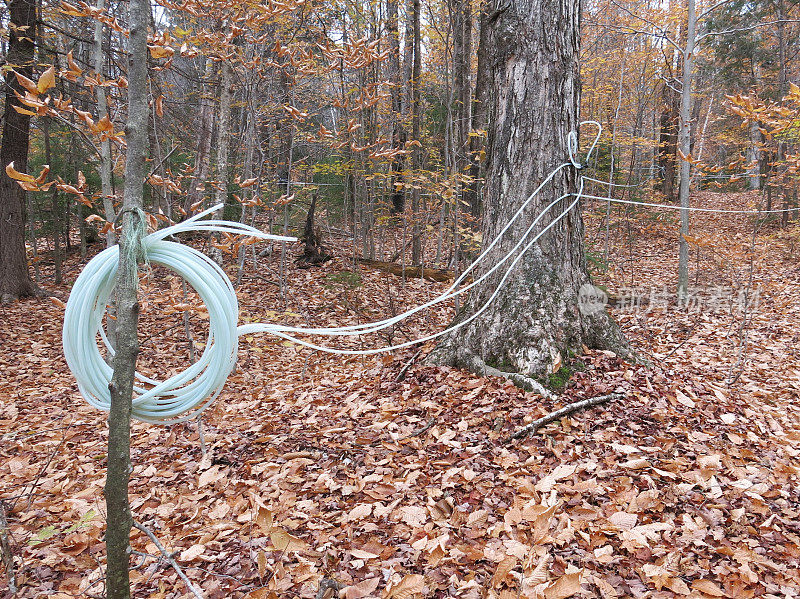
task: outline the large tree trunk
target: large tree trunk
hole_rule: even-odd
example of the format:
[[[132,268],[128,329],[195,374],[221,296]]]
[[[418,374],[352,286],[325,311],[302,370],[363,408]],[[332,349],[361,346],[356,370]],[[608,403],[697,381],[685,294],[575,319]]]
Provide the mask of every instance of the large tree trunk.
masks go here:
[[[18,172],[27,172],[29,140],[30,116],[17,112],[13,107],[19,104],[14,91],[19,91],[24,95],[24,90],[19,84],[13,71],[5,71],[5,101],[2,138],[0,148],[0,196],[0,301],[9,301],[20,297],[33,295],[37,289],[30,278],[27,261],[25,243],[26,197],[25,192],[17,183],[5,174],[4,170],[11,161]],[[9,41],[5,63],[12,66],[22,75],[32,79],[35,40],[37,36],[36,15],[36,2],[32,0],[10,0],[8,4],[9,10]]]
[[[520,0],[509,5],[502,0],[492,0],[487,11],[487,54],[490,58],[490,86],[486,204],[483,230],[485,242],[494,239],[528,195],[558,166],[568,160],[567,135],[578,127],[579,85],[579,3],[568,0]],[[557,368],[570,352],[580,353],[583,345],[613,349],[625,354],[629,353],[619,331],[604,310],[585,315],[579,310],[578,295],[582,286],[589,283],[584,257],[582,217],[576,208],[542,237],[519,264],[490,306],[468,325],[447,337],[431,354],[435,362],[481,369],[481,365],[541,378]],[[576,189],[576,170],[570,167],[562,169],[527,208],[524,214],[495,247],[480,268],[484,272],[508,252],[535,217],[550,201]],[[497,273],[475,288],[455,322],[463,321],[487,301],[497,287],[501,278]],[[574,201],[572,197],[560,202],[541,222],[544,226]]]

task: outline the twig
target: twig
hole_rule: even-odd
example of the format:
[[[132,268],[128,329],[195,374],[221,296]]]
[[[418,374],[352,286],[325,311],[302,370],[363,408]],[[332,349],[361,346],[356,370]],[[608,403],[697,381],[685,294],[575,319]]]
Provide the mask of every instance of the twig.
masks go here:
[[[16,580],[16,576],[14,564],[14,557],[9,540],[7,519],[6,518],[6,507],[5,502],[0,501],[0,553],[6,572],[8,580],[8,587],[9,591],[12,595],[16,595],[17,591]]]
[[[505,443],[524,437],[545,425],[577,411],[603,404],[615,399],[623,398],[621,393],[612,393],[607,395],[599,396],[574,402],[541,418],[538,419],[516,432],[506,439]]]
[[[70,424],[66,426],[62,435],[62,439],[50,454],[47,460],[38,473],[31,486],[28,496],[28,503],[26,509],[30,508],[30,506],[33,500],[33,495],[37,486],[39,485],[39,482],[51,463],[56,454],[64,444],[66,440],[66,434],[72,424],[70,421]],[[15,509],[17,498],[11,505],[10,510]]]
[[[436,417],[431,417],[427,423],[422,427],[415,430],[407,436],[400,439],[401,441],[420,436],[432,428],[436,421]]]
[[[134,521],[133,527],[145,533],[156,546],[161,553],[163,557],[176,572],[185,583],[190,592],[198,599],[205,599],[202,591],[195,587],[183,571],[172,555],[166,550],[154,534],[147,528],[143,525]]]
[[[395,382],[400,382],[404,379],[407,372],[422,352],[422,348],[416,352],[408,362],[403,366],[398,374],[395,379]]]
[[[203,458],[205,458],[207,453],[203,426],[202,419],[202,412],[196,418],[201,449],[201,453]]]

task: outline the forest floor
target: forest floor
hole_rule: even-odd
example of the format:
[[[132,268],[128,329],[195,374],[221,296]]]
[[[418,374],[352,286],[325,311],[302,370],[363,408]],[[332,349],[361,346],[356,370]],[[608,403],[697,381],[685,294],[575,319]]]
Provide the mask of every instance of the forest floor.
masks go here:
[[[555,599],[569,597],[800,597],[800,324],[800,228],[764,225],[754,237],[752,217],[693,214],[692,282],[699,291],[685,308],[664,301],[676,280],[676,215],[613,210],[609,271],[595,278],[617,298],[612,311],[646,364],[631,364],[592,350],[572,362],[569,381],[554,401],[518,389],[505,381],[423,364],[415,348],[378,358],[324,356],[259,335],[241,341],[238,365],[217,402],[203,415],[204,454],[196,421],[167,427],[133,424],[131,500],[134,518],[152,531],[207,597],[330,598],[334,579],[344,599],[434,597]],[[60,341],[63,308],[50,301],[28,300],[0,307],[0,499],[6,508],[19,597],[98,597],[103,595],[105,416],[83,402],[63,358]],[[240,289],[241,321],[269,319],[301,324],[345,324],[375,320],[430,299],[445,286],[368,270],[353,275],[340,257],[319,268],[290,269],[286,296],[264,279],[277,280],[278,256],[262,259],[258,277],[246,276]],[[190,357],[181,312],[169,307],[182,302],[179,282],[154,271],[143,283],[141,371],[163,375],[184,370]],[[189,591],[143,532],[132,531],[134,597],[189,597]],[[509,434],[563,404],[613,391],[625,398],[554,422],[526,439],[508,442]],[[385,344],[443,328],[452,312],[442,307],[370,344]],[[592,262],[604,254],[603,206],[586,218]],[[748,195],[705,193],[697,204],[725,208],[748,207]],[[193,335],[204,341],[203,313],[192,312]],[[65,276],[71,284],[82,266],[73,255]],[[741,311],[744,290],[750,290],[747,319]],[[8,597],[8,578],[0,578],[0,596]],[[66,297],[69,285],[49,289]]]

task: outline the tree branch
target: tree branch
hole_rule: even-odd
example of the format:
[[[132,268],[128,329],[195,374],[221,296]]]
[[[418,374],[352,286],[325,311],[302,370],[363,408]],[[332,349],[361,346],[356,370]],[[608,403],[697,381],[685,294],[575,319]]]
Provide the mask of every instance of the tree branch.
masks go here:
[[[545,425],[577,411],[603,404],[615,399],[619,399],[623,397],[621,393],[612,393],[607,395],[599,396],[574,402],[541,418],[538,419],[514,433],[506,439],[505,443],[524,437]]]
[[[166,550],[155,535],[146,527],[134,520],[133,527],[145,533],[155,545],[161,553],[163,557],[176,572],[185,583],[190,592],[198,599],[205,599],[202,591],[195,587],[183,571],[172,555]]]

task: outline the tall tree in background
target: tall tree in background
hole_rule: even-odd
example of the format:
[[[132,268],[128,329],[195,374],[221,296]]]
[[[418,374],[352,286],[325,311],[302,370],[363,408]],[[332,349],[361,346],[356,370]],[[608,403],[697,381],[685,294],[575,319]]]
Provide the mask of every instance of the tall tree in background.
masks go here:
[[[487,185],[483,240],[492,241],[531,192],[557,167],[568,159],[567,136],[578,127],[579,85],[579,3],[568,0],[521,0],[510,5],[502,0],[492,0],[488,6],[487,38],[490,78],[488,129]],[[492,304],[473,321],[443,341],[432,353],[433,361],[487,371],[487,365],[530,377],[541,377],[559,368],[565,356],[571,351],[580,352],[582,346],[609,348],[627,354],[627,347],[618,328],[604,310],[583,315],[578,306],[579,288],[590,281],[585,266],[582,217],[577,209],[555,224],[526,255]],[[576,170],[568,167],[559,172],[494,249],[479,270],[484,272],[512,248],[532,220],[553,200],[576,189]],[[496,273],[473,291],[456,321],[465,320],[489,299],[497,288],[499,277]],[[567,198],[553,208],[542,224],[552,221],[573,199]]]
[[[29,143],[30,115],[15,110],[19,105],[15,92],[24,93],[24,89],[18,81],[13,69],[21,75],[30,79],[33,73],[34,50],[37,33],[36,2],[32,0],[9,0],[9,39],[5,66],[12,68],[5,71],[5,100],[2,137],[0,144],[0,165],[4,170],[11,162],[17,171],[27,172]],[[0,301],[9,301],[20,297],[33,295],[37,289],[30,278],[27,261],[25,243],[26,209],[26,192],[4,172],[0,172]]]

